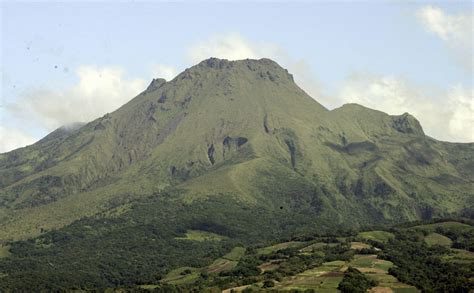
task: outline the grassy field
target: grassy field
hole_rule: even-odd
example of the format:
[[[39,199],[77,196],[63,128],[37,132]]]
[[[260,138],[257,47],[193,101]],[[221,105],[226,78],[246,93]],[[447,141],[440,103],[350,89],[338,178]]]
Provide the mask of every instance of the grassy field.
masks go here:
[[[224,290],[223,289],[221,293],[228,293],[241,292],[248,287],[250,287],[250,285],[243,285],[245,286],[241,286],[230,288]]]
[[[376,255],[355,255],[353,260],[351,261],[349,265],[356,268],[367,276],[379,282],[378,286],[371,292],[390,292],[389,290],[396,292],[419,292],[415,287],[399,282],[395,277],[388,274],[389,268],[393,266],[393,263],[389,261],[378,259]]]
[[[261,248],[256,251],[260,254],[269,254],[276,251],[292,247],[297,247],[305,243],[301,242],[295,241],[289,241],[291,242],[286,242],[277,244],[270,246]]]
[[[235,247],[235,248],[231,250],[232,251],[222,257],[229,260],[237,261],[241,259],[240,258],[245,254],[246,249],[243,247]]]
[[[335,246],[338,244],[334,243],[328,243],[322,242],[318,242],[304,247],[299,250],[302,252],[312,252],[321,248],[325,246]]]
[[[371,245],[361,242],[351,242],[350,246],[352,250],[353,249],[367,249],[372,247]]]
[[[389,239],[394,237],[394,235],[392,233],[384,231],[368,231],[366,232],[360,232],[358,235],[360,238],[369,240],[373,240],[383,242],[387,242]]]
[[[275,286],[275,289],[280,290],[299,290],[314,289],[318,292],[339,292],[337,288],[343,277],[343,271],[346,267],[346,262],[342,261],[325,262],[323,265],[303,272],[293,276],[285,278]]]
[[[210,265],[206,268],[205,269],[206,272],[211,273],[219,273],[225,271],[229,271],[236,267],[240,259],[245,253],[245,248],[241,247],[235,247],[232,251],[222,257],[217,259]]]
[[[223,236],[213,233],[205,231],[193,230],[188,230],[185,235],[185,237],[177,237],[174,239],[185,240],[189,240],[202,242],[203,241],[220,241],[225,239],[228,237]]]
[[[11,254],[9,250],[10,248],[10,246],[6,246],[0,245],[0,259],[3,258],[9,257]]]
[[[271,271],[275,270],[280,267],[279,262],[282,260],[271,260],[273,261],[266,262],[258,266],[258,267],[262,272],[263,273],[267,271]]]
[[[456,263],[461,263],[465,264],[474,263],[474,252],[466,251],[468,250],[456,249],[450,249],[453,250],[451,254],[444,257],[445,260]]]
[[[169,272],[162,280],[163,283],[174,284],[172,285],[187,284],[192,283],[198,279],[200,274],[200,269],[189,267],[180,267]]]
[[[430,232],[435,232],[436,228],[440,227],[443,228],[450,229],[454,229],[471,230],[472,226],[463,223],[451,221],[447,221],[445,222],[436,223],[430,224],[420,225],[412,227],[414,229],[419,229],[424,230]]]
[[[424,240],[427,244],[427,245],[431,246],[435,245],[439,245],[447,247],[451,247],[452,243],[452,240],[449,238],[443,235],[436,233],[431,233],[425,237]]]

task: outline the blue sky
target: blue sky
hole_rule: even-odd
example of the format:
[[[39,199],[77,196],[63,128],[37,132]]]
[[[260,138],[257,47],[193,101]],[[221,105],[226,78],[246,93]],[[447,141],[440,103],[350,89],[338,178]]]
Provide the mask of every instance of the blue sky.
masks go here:
[[[439,139],[457,141],[472,141],[472,3],[468,1],[420,2],[383,1],[351,2],[282,2],[278,3],[182,2],[42,2],[32,3],[5,1],[1,5],[1,126],[0,139],[5,142],[0,151],[4,151],[30,143],[69,120],[63,117],[78,110],[64,106],[56,111],[41,111],[39,105],[48,105],[72,99],[70,107],[81,103],[82,97],[93,108],[109,112],[130,98],[152,78],[161,73],[169,77],[202,59],[212,56],[233,59],[249,57],[271,57],[292,71],[301,87],[330,109],[347,102],[357,102],[389,112],[394,111],[415,112],[429,134]],[[448,108],[454,125],[439,131],[436,117],[425,117],[423,109],[432,109],[433,115],[438,115]],[[101,88],[101,81],[93,78],[94,74],[108,76],[110,88],[117,84],[120,91],[132,96],[122,97],[120,93],[113,93],[107,98],[109,87]],[[90,120],[103,114],[92,110],[77,118]],[[428,108],[419,105],[429,103]]]

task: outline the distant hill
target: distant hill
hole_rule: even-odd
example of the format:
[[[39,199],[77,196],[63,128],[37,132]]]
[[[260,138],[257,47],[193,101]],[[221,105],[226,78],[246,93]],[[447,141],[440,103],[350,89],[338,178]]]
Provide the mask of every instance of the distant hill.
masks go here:
[[[59,253],[85,253],[93,241],[114,247],[114,242],[107,242],[108,235],[117,241],[129,241],[123,247],[144,245],[146,237],[161,235],[159,247],[165,250],[176,244],[176,237],[185,237],[186,231],[202,231],[223,238],[222,243],[233,242],[267,241],[317,230],[354,229],[365,226],[444,217],[473,217],[474,205],[474,144],[440,142],[425,135],[419,122],[408,113],[392,116],[352,103],[333,110],[326,109],[297,86],[291,74],[270,59],[231,61],[210,58],[188,69],[169,82],[162,79],[154,79],[146,90],[117,110],[89,123],[56,130],[35,144],[0,155],[0,239],[3,243],[34,238],[36,242],[62,236],[77,240],[74,245],[57,248]],[[206,250],[205,242],[191,245],[201,260],[217,255]],[[166,268],[175,262],[165,257],[161,265]],[[101,258],[91,260],[90,266],[101,265]],[[118,237],[126,231],[136,239]],[[189,243],[180,248],[190,248]]]

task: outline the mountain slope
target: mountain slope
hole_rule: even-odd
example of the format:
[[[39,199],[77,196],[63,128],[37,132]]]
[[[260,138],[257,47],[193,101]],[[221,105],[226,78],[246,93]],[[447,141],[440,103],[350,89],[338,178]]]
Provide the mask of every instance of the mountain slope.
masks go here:
[[[51,229],[62,227],[84,217],[92,216],[167,190],[181,190],[176,202],[190,205],[216,198],[230,198],[235,204],[254,209],[265,208],[269,217],[279,221],[278,211],[301,212],[305,216],[301,226],[330,222],[349,227],[381,222],[396,222],[452,215],[472,215],[473,199],[474,144],[460,144],[440,142],[425,136],[419,122],[409,114],[392,116],[351,103],[329,112],[295,84],[291,74],[269,59],[232,61],[211,58],[185,71],[168,83],[161,79],[154,80],[145,91],[117,110],[85,125],[55,131],[34,145],[0,155],[0,240],[25,239]]]

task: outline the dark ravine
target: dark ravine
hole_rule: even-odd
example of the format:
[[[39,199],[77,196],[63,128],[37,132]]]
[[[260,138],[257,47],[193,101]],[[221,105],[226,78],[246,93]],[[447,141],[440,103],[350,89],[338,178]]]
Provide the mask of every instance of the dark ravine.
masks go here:
[[[212,164],[210,165],[214,165],[215,161],[215,160],[214,156],[215,152],[214,144],[211,144],[208,149],[207,153],[209,161]]]

